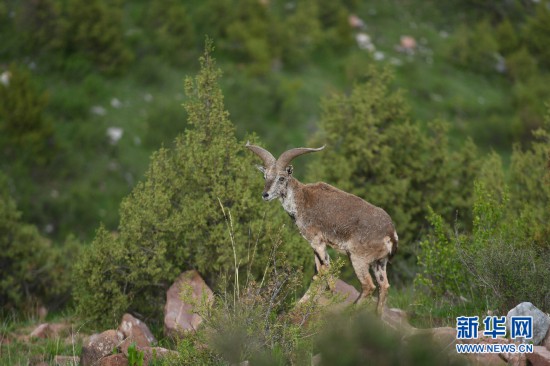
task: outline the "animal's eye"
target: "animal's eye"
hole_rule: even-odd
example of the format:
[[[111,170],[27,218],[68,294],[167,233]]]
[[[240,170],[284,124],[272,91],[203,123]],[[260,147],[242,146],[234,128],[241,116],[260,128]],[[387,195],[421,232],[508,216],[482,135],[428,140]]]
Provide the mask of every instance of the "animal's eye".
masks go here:
[[[286,179],[284,177],[279,177],[279,182],[282,182]]]

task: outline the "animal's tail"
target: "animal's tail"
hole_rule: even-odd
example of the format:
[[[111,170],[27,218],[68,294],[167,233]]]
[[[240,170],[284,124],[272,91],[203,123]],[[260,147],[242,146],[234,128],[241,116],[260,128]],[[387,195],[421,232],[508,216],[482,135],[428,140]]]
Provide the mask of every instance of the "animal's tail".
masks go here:
[[[397,251],[398,247],[398,236],[395,230],[394,229],[393,235],[390,235],[390,240],[392,244],[391,250],[389,254],[388,259],[390,259],[394,256]]]

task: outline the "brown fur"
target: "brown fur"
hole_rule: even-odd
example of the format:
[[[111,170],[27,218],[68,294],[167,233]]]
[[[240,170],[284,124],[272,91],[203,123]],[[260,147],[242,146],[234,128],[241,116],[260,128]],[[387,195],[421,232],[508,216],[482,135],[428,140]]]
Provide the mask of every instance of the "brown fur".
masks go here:
[[[317,272],[329,265],[329,258],[325,248],[329,246],[348,255],[358,278],[362,285],[362,292],[357,301],[370,296],[375,287],[369,272],[370,267],[379,285],[379,297],[377,307],[379,314],[383,310],[389,285],[386,273],[386,263],[396,253],[398,240],[391,218],[384,210],[371,204],[356,196],[345,192],[326,183],[304,184],[292,177],[292,166],[285,166],[293,157],[306,153],[321,150],[302,148],[289,150],[283,154],[279,160],[275,161],[271,154],[262,148],[246,144],[250,149],[260,156],[267,166],[260,168],[266,181],[262,195],[265,201],[279,198],[285,210],[294,220],[301,234],[310,244],[314,251]]]

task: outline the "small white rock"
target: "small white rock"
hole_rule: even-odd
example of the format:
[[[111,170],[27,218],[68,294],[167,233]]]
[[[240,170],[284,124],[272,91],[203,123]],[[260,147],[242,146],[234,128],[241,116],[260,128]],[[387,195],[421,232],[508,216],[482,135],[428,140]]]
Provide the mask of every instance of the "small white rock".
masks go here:
[[[111,144],[114,145],[120,140],[123,135],[123,129],[119,127],[109,127],[106,132]]]
[[[121,107],[122,105],[122,103],[116,98],[112,98],[111,101],[111,105],[113,108],[117,108],[117,109]]]
[[[91,113],[95,114],[96,115],[103,116],[107,113],[105,108],[104,108],[101,106],[93,106],[91,109]]]

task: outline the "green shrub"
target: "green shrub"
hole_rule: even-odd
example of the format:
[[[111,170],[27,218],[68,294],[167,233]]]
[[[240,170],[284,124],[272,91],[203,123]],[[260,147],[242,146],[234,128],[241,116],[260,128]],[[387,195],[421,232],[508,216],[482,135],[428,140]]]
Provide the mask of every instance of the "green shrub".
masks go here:
[[[279,45],[275,45],[270,42],[271,32],[270,24],[271,20],[270,14],[267,8],[258,1],[254,0],[246,0],[235,3],[234,17],[231,23],[227,25],[226,34],[227,48],[233,56],[237,62],[244,62],[247,66],[247,70],[250,74],[255,76],[264,75],[269,72],[274,55],[278,54]]]
[[[366,82],[356,85],[350,95],[337,94],[324,100],[322,104],[323,110],[319,133],[309,145],[327,144],[327,149],[318,155],[316,160],[310,166],[309,173],[310,181],[321,179],[351,193],[357,195],[386,210],[394,221],[401,243],[398,255],[412,260],[413,246],[409,243],[419,237],[425,225],[429,205],[436,213],[441,213],[448,223],[458,217],[468,223],[470,215],[472,182],[477,170],[477,150],[471,141],[467,141],[459,151],[451,152],[448,139],[447,125],[440,122],[429,123],[427,133],[419,125],[409,122],[408,108],[401,93],[390,88],[391,74],[386,70],[373,69],[369,72]]]
[[[8,85],[0,85],[0,155],[2,160],[1,167],[11,169],[14,160],[27,167],[44,165],[48,163],[55,154],[55,141],[52,121],[46,116],[45,111],[48,101],[47,93],[39,92],[29,72],[13,63],[8,70],[11,74]],[[10,166],[4,167],[8,161]]]
[[[486,189],[483,184],[478,184],[476,188],[476,203],[474,207],[474,229],[471,238],[467,241],[456,243],[461,247],[460,256],[464,265],[472,274],[471,280],[477,288],[477,293],[486,294],[501,310],[505,311],[524,301],[529,301],[546,312],[550,307],[550,297],[546,290],[550,284],[550,264],[546,259],[550,253],[548,242],[546,248],[537,248],[530,233],[526,230],[526,223],[524,219],[508,212],[512,209],[506,194],[502,197],[496,197]]]
[[[164,298],[162,293],[180,271],[196,267],[210,284],[215,282],[216,274],[234,270],[235,266],[246,269],[259,277],[267,259],[258,254],[264,252],[265,239],[273,230],[278,229],[283,216],[278,207],[267,205],[260,198],[262,176],[253,169],[254,155],[244,152],[244,142],[236,139],[233,127],[224,108],[223,97],[218,85],[219,72],[216,68],[209,45],[201,61],[201,70],[194,80],[187,78],[185,85],[188,101],[185,105],[189,128],[177,138],[173,150],[162,148],[153,155],[145,178],[121,204],[118,236],[114,237],[100,229],[87,255],[82,257],[75,278],[75,297],[80,315],[109,322],[102,314],[115,317],[128,309],[156,316]],[[289,261],[298,267],[311,262],[308,247],[302,243],[294,247],[293,241],[284,241]],[[230,214],[230,227],[225,219]],[[235,263],[235,258],[243,258],[239,263]]]
[[[511,157],[510,174],[510,192],[512,197],[511,206],[515,215],[519,216],[524,224],[527,235],[533,241],[536,246],[548,249],[550,248],[550,228],[548,224],[550,219],[550,171],[547,164],[550,158],[550,108],[545,119],[545,125],[533,133],[534,140],[527,149],[521,149],[519,145],[515,146]]]
[[[489,73],[494,72],[497,60],[496,56],[499,48],[499,46],[493,35],[494,32],[489,22],[486,20],[477,23],[474,27],[466,24],[461,24],[452,37],[447,55],[449,61],[466,68],[482,73]]]
[[[159,363],[159,365],[180,366],[213,366],[215,365],[224,366],[228,364],[215,352],[208,347],[204,346],[206,341],[203,332],[196,332],[194,333],[190,333],[184,338],[178,339],[176,347],[177,354],[171,354],[162,358]]]
[[[196,36],[192,21],[188,11],[185,5],[178,1],[169,0],[151,2],[145,13],[147,26],[153,33],[152,42],[152,53],[159,54],[172,63],[176,65],[182,65],[189,61],[191,56],[195,56],[196,40]]]
[[[525,150],[516,147],[512,155],[509,183],[511,188],[507,188],[500,159],[496,154],[492,154],[483,165],[479,180],[475,186],[475,201],[473,207],[473,228],[471,233],[450,235],[450,226],[443,226],[442,221],[437,215],[432,220],[434,231],[421,245],[419,260],[421,271],[417,277],[417,284],[424,284],[431,293],[439,295],[458,295],[467,293],[478,298],[487,299],[487,305],[505,311],[523,301],[530,301],[546,311],[550,306],[550,298],[547,289],[550,285],[550,263],[547,259],[550,254],[550,241],[548,237],[548,209],[550,193],[548,186],[549,175],[546,169],[550,144],[547,131],[542,129],[536,132],[538,140]],[[463,231],[458,226],[455,231]]]
[[[520,48],[520,49],[506,57],[506,61],[507,71],[514,81],[527,81],[534,77],[538,74],[538,68],[536,60],[525,47]]]
[[[0,172],[0,313],[11,311],[21,314],[32,311],[37,304],[49,305],[59,305],[67,300],[66,295],[70,282],[68,270],[65,266],[70,263],[70,259],[65,257],[66,253],[62,253],[60,248],[53,248],[50,242],[40,235],[36,227],[22,222],[20,213],[17,209],[15,202],[9,195],[6,178]]]
[[[66,51],[69,56],[76,55],[92,60],[94,65],[99,68],[102,72],[109,73],[122,72],[133,59],[133,55],[124,42],[122,24],[122,6],[119,0],[93,0],[89,1],[75,0],[68,0],[66,7],[66,18],[68,22],[67,31],[68,38]]]
[[[513,23],[507,18],[499,23],[495,30],[496,34],[495,34],[498,44],[498,49],[501,54],[505,56],[513,53],[519,49],[520,43],[520,38],[518,32],[514,27]]]
[[[525,29],[522,35],[523,40],[527,45],[534,56],[538,59],[539,63],[547,69],[550,69],[550,50],[547,45],[550,43],[550,10],[546,2],[542,2],[537,5],[536,12],[534,16],[528,18]]]
[[[319,45],[321,41],[322,35],[321,25],[319,19],[319,8],[317,2],[313,0],[302,1],[297,2],[294,10],[281,24],[282,41],[280,42],[281,46],[281,57],[283,62],[291,67],[297,67],[302,66],[308,62],[311,54]]]
[[[32,0],[23,2],[18,10],[16,22],[23,39],[24,52],[43,57],[47,54],[51,57],[53,53],[59,51],[65,47],[66,39],[66,21],[62,18],[60,2],[57,0]],[[45,56],[43,61],[48,61]]]
[[[525,143],[533,140],[533,132],[544,126],[544,115],[546,111],[543,101],[550,101],[550,90],[546,87],[550,81],[550,75],[542,73],[533,74],[533,77],[523,82],[518,82],[514,84],[512,89],[513,101],[516,112],[521,123],[521,128],[518,133],[521,142]]]
[[[351,11],[356,8],[356,4],[352,1],[342,1],[320,0],[316,0],[317,6],[319,10],[318,14],[322,32],[324,47],[332,51],[341,52],[349,48],[354,42],[352,30],[348,22],[348,17]]]
[[[247,276],[247,281],[238,281],[233,273],[220,282],[220,289],[212,304],[200,299],[192,300],[192,288],[183,291],[183,297],[192,304],[204,321],[203,330],[204,340],[210,349],[227,362],[234,364],[248,360],[252,363],[262,365],[285,364],[306,364],[309,360],[313,344],[313,335],[320,331],[324,323],[328,306],[340,300],[328,293],[326,283],[339,274],[342,262],[335,262],[330,270],[319,274],[319,278],[313,283],[308,291],[309,299],[295,304],[294,295],[301,286],[301,273],[294,268],[286,258],[286,254],[282,249],[280,238],[275,236],[262,277],[255,280],[251,276]]]
[[[97,231],[96,236],[90,247],[84,249],[82,257],[75,263],[73,297],[77,306],[77,311],[87,319],[99,321],[101,325],[114,325],[120,320],[120,316],[129,308],[135,294],[131,292],[134,287],[149,285],[149,280],[144,284],[129,276],[131,271],[140,266],[141,262],[131,262],[135,259],[130,257],[131,253],[121,244],[119,238],[107,232],[102,225]],[[154,264],[158,266],[158,255],[156,255],[157,263],[149,263],[151,269]],[[157,297],[161,293],[155,293]]]
[[[428,218],[433,228],[419,243],[418,264],[420,269],[415,278],[415,285],[429,289],[431,295],[441,296],[450,294],[461,295],[470,291],[468,284],[467,272],[459,259],[453,234],[441,216],[431,211]]]

